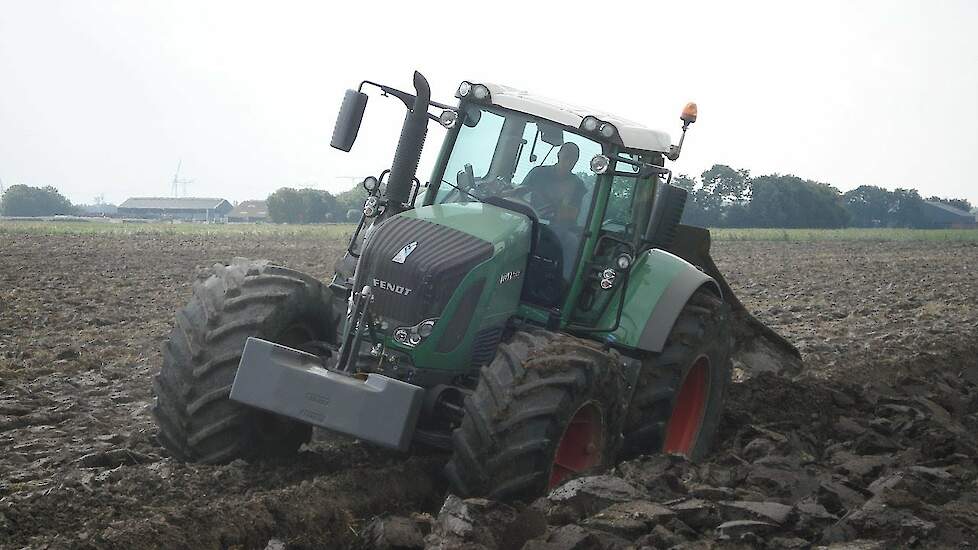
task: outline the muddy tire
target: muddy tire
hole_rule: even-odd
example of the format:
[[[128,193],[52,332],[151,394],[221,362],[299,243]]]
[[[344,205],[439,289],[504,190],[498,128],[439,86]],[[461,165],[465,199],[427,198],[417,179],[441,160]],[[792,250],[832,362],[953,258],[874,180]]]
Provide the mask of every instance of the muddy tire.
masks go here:
[[[611,464],[618,450],[624,410],[623,383],[617,352],[604,352],[597,343],[539,330],[516,333],[508,342],[501,344],[492,363],[482,369],[476,392],[465,400],[465,417],[452,436],[454,455],[444,469],[454,491],[463,496],[484,496],[508,500],[534,498],[572,475]]]
[[[311,427],[273,414],[260,411],[229,400],[230,391],[247,337],[253,336],[296,347],[313,340],[329,341],[333,339],[335,323],[330,306],[330,291],[311,276],[261,261],[237,261],[231,265],[217,265],[203,273],[195,284],[191,301],[177,313],[175,324],[163,349],[163,366],[152,384],[156,399],[152,411],[159,427],[158,438],[173,456],[183,460],[207,463],[223,463],[234,459],[294,453],[311,435]]]
[[[661,353],[644,360],[626,422],[625,448],[627,454],[646,452],[665,452],[683,454],[693,460],[700,460],[709,453],[715,440],[731,375],[731,330],[730,307],[709,291],[700,288],[689,300],[677,319]]]

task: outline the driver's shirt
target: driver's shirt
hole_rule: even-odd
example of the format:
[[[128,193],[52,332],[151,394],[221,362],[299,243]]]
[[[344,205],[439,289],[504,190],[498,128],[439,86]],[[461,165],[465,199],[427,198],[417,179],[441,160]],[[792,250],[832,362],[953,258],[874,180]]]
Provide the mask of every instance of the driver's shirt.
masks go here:
[[[568,224],[575,224],[586,189],[582,180],[574,174],[569,172],[559,172],[554,164],[549,166],[539,166],[532,169],[525,178],[521,187],[532,194],[531,204],[540,211],[541,216],[553,222]]]

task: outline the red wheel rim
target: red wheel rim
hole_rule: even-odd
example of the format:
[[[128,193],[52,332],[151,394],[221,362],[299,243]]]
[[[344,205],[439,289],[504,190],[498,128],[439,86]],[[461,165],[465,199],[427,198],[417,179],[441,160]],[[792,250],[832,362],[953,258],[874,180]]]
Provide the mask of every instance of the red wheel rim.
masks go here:
[[[586,403],[577,410],[564,432],[558,445],[553,462],[548,488],[553,489],[569,476],[586,470],[599,464],[602,458],[603,442],[603,423],[600,411],[594,403]]]
[[[666,430],[663,452],[682,454],[690,457],[697,439],[703,422],[709,384],[709,359],[705,356],[701,356],[687,373],[676,399]]]

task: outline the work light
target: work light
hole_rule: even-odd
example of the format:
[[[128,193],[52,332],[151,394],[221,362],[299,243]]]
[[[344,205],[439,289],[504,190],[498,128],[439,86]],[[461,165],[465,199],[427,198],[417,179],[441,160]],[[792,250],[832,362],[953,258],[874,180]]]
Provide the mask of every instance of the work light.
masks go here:
[[[370,194],[373,194],[377,190],[379,186],[379,182],[377,178],[372,176],[369,176],[363,180],[362,185],[365,190]]]
[[[472,93],[474,98],[480,101],[483,101],[489,98],[489,90],[486,86],[481,84],[476,84],[472,89]]]
[[[601,154],[597,154],[591,159],[590,163],[590,167],[592,171],[596,174],[601,174],[605,173],[608,169],[610,165],[610,159],[606,156]]]
[[[447,129],[454,127],[458,119],[458,113],[452,110],[444,110],[439,116],[439,123]]]

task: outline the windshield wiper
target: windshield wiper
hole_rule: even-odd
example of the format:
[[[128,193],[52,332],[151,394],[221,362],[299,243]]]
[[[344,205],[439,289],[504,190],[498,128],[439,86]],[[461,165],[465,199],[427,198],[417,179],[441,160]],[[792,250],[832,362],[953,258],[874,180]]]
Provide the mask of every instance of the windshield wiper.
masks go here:
[[[462,193],[464,193],[470,197],[481,203],[485,202],[483,199],[471,193],[467,190],[463,189],[457,185],[450,182],[448,180],[442,179],[442,182],[446,183]]]

